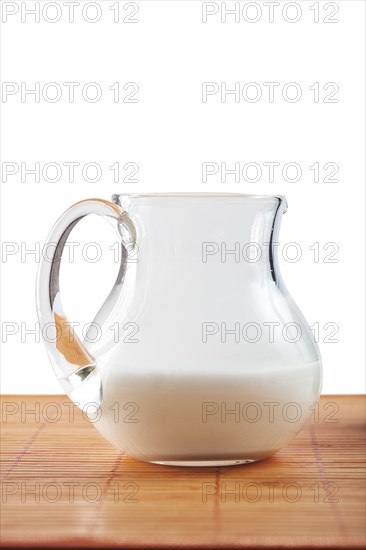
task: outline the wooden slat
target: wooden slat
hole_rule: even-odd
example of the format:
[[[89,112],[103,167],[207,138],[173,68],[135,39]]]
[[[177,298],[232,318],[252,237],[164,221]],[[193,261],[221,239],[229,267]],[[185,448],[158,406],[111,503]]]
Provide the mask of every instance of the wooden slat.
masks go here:
[[[249,465],[221,468],[180,468],[161,466],[135,461],[112,447],[91,424],[84,420],[80,411],[74,409],[75,419],[71,422],[66,396],[2,396],[2,426],[1,481],[2,493],[1,538],[3,547],[23,547],[138,548],[143,547],[182,548],[340,548],[363,547],[365,540],[364,440],[365,400],[363,396],[325,396],[321,398],[319,419],[306,426],[293,442],[270,459]],[[61,418],[55,422],[47,420],[56,410],[46,404],[58,403],[62,412]],[[340,409],[332,418],[326,416],[334,407],[326,408],[326,403],[335,403]],[[25,409],[39,410],[39,414],[25,414]],[[203,498],[205,488],[213,494]],[[70,483],[77,483],[72,494]]]

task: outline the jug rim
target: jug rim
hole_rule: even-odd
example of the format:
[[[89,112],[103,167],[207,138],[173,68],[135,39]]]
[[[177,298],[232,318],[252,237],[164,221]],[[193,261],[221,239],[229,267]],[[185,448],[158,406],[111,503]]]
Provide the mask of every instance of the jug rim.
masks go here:
[[[167,198],[165,199],[173,198],[193,198],[222,199],[241,198],[249,200],[269,200],[278,199],[286,203],[287,203],[286,197],[283,195],[272,195],[256,194],[234,193],[210,192],[160,192],[154,193],[144,192],[138,193],[134,192],[130,193],[118,193],[111,195],[114,201],[120,198],[131,198],[135,199],[146,198]]]
[[[121,201],[126,201],[144,199],[172,199],[189,199],[230,200],[234,199],[239,201],[241,199],[247,201],[278,201],[278,207],[283,204],[283,213],[287,212],[288,204],[285,195],[273,195],[255,194],[233,193],[211,192],[162,192],[152,193],[146,192],[134,193],[118,193],[112,195],[112,201],[120,206],[121,206]]]

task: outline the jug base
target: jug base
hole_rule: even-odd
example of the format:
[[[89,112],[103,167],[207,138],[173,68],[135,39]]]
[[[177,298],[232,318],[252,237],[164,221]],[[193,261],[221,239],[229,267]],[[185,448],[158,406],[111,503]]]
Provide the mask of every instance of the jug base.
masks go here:
[[[259,459],[234,459],[232,460],[203,460],[189,461],[185,460],[179,461],[149,461],[153,464],[168,466],[193,467],[213,467],[234,466],[238,465],[249,464],[257,461]]]

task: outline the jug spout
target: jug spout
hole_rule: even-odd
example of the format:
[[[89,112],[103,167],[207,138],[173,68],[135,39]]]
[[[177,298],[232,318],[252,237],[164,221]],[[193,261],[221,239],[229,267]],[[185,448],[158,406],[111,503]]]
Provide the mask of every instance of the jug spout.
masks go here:
[[[268,253],[269,267],[272,280],[279,286],[284,287],[284,283],[280,276],[280,272],[278,263],[277,248],[279,241],[279,234],[282,215],[287,212],[288,206],[287,200],[285,196],[278,196],[278,204],[274,210],[273,216],[270,229],[270,237],[268,247]]]

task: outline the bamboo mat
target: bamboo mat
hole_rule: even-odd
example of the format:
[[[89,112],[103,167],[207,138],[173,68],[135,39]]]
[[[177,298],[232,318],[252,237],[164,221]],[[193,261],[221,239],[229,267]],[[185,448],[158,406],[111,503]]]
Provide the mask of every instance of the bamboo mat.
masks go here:
[[[1,509],[1,539],[3,548],[17,547],[144,548],[341,548],[362,547],[365,541],[364,442],[365,399],[361,396],[322,396],[319,408],[319,416],[306,426],[293,442],[270,459],[249,465],[220,468],[177,468],[137,462],[112,447],[76,408],[74,420],[69,412],[66,396],[4,396],[2,400]],[[57,403],[62,409],[61,419],[55,416],[59,408],[49,403]]]

